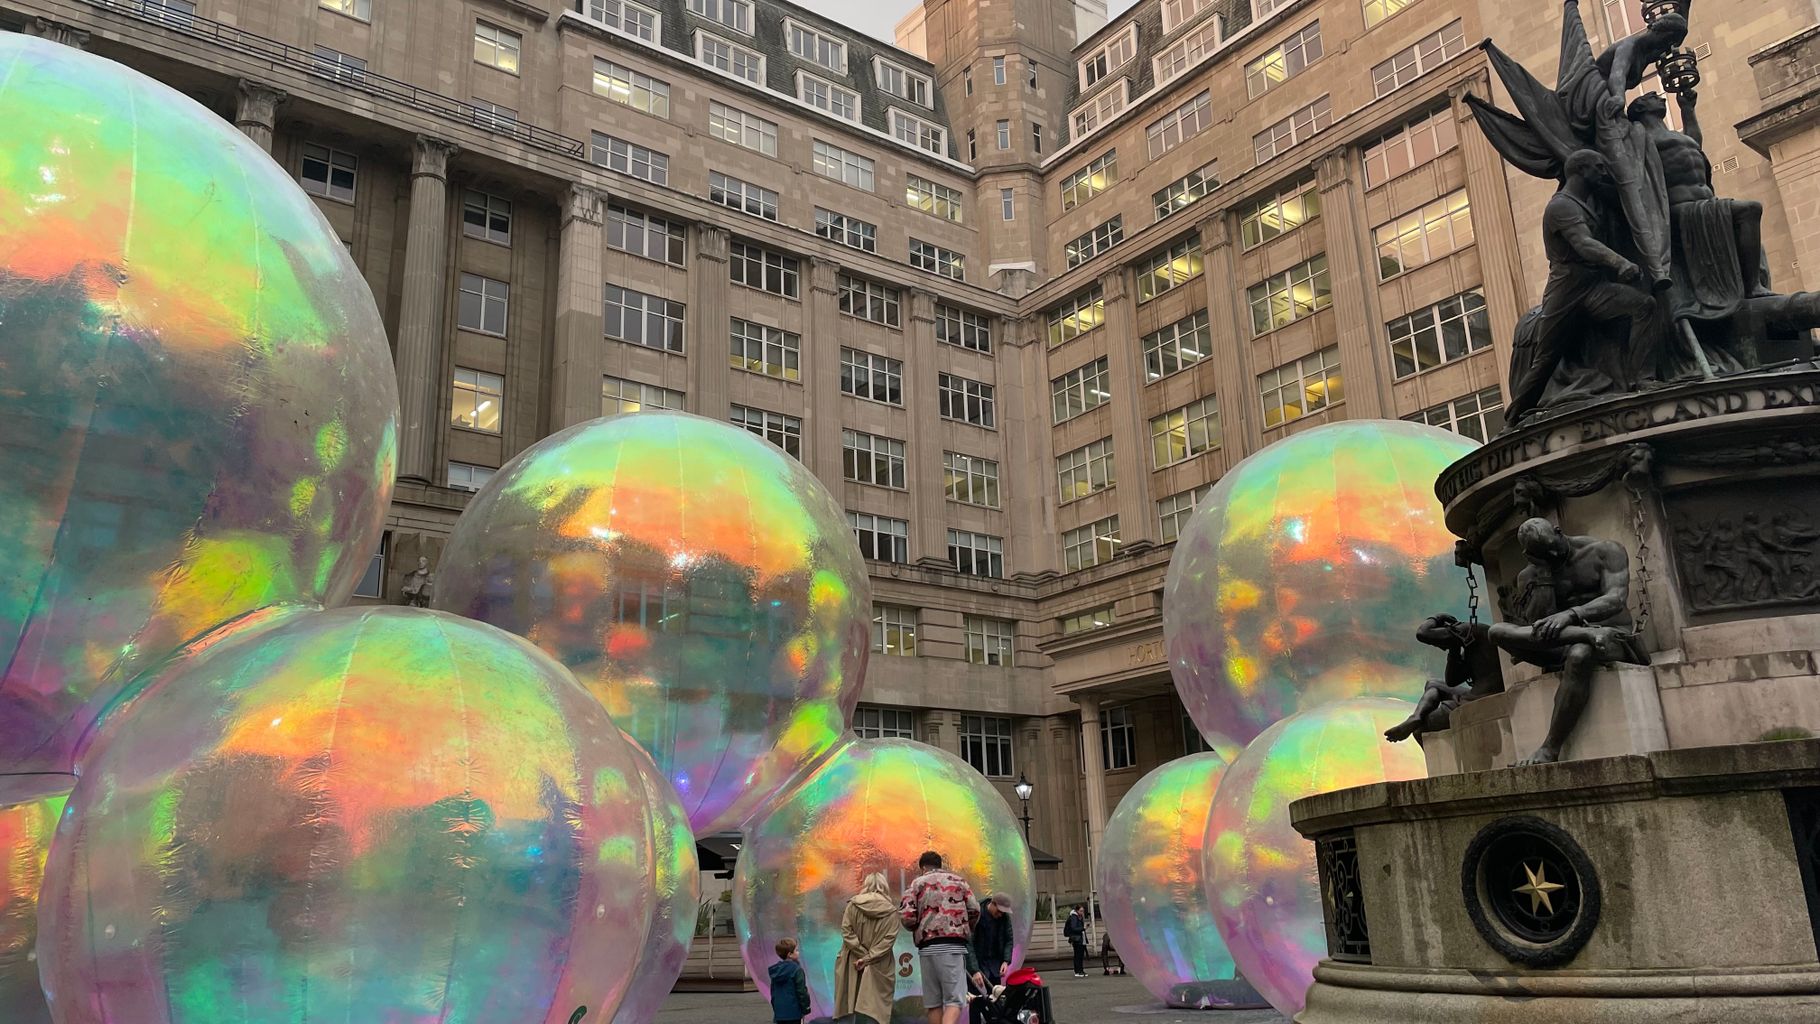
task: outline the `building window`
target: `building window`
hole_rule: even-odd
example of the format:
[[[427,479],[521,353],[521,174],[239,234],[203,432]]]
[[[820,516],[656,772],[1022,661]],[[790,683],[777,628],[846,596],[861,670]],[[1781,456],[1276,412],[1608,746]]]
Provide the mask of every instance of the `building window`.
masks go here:
[[[753,183],[734,178],[716,171],[710,171],[710,201],[750,215],[773,221],[779,220],[780,197],[778,193]]]
[[[1416,0],[1363,0],[1363,6],[1365,23],[1368,28],[1401,11]]]
[[[1148,150],[1153,161],[1204,131],[1213,123],[1210,91],[1204,91],[1197,96],[1177,108],[1163,118],[1151,124],[1147,130]]]
[[[383,599],[390,532],[384,532],[370,559],[367,567],[352,596],[374,599]]]
[[[595,92],[615,102],[660,118],[668,118],[670,110],[670,84],[601,58],[594,60],[593,87]]]
[[[1365,179],[1368,188],[1377,187],[1404,173],[1426,164],[1455,149],[1458,143],[1458,127],[1450,109],[1444,108],[1404,126],[1367,147],[1364,154]]]
[[[591,138],[591,161],[611,170],[663,186],[668,186],[669,156],[600,132],[593,132]]]
[[[926,108],[932,107],[933,84],[929,77],[906,69],[881,57],[874,57],[876,83],[880,89],[892,95]]]
[[[1116,468],[1112,440],[1109,436],[1057,457],[1057,476],[1060,501],[1065,504],[1113,487],[1116,483]]]
[[[842,430],[844,480],[899,490],[906,489],[906,449],[903,441],[851,430]]]
[[[1324,54],[1319,21],[1317,19],[1245,66],[1248,97],[1254,99],[1300,73]]]
[[[511,240],[512,205],[510,201],[472,189],[464,190],[463,201],[463,231],[465,236],[508,246]]]
[[[1212,6],[1214,0],[1162,0],[1161,4],[1163,31],[1166,35],[1186,23],[1201,11]]]
[[[510,287],[507,283],[473,274],[461,273],[459,278],[458,325],[459,329],[503,337],[506,331]]]
[[[1292,231],[1319,218],[1321,214],[1320,195],[1314,178],[1306,178],[1292,183],[1274,194],[1250,203],[1241,210],[1241,241],[1243,249],[1249,250]]]
[[[627,625],[654,632],[668,632],[676,620],[686,613],[681,608],[671,609],[671,593],[663,580],[647,579],[623,580],[612,587],[606,610],[608,622]]]
[[[1031,126],[1032,144],[1033,153],[1041,154],[1043,150],[1042,124],[1033,122]]]
[[[800,418],[770,411],[733,404],[730,411],[730,422],[770,442],[792,457],[800,460],[802,452],[802,423]]]
[[[350,17],[363,21],[371,21],[372,0],[319,0],[319,7]]]
[[[1000,191],[1001,199],[1001,219],[1007,222],[1015,221],[1015,190],[1003,187]]]
[[[1106,605],[1059,619],[1059,631],[1064,637],[1110,627],[1115,623],[1115,605]]]
[[[709,126],[710,134],[741,146],[775,157],[778,152],[778,124],[736,108],[711,101],[709,112]]]
[[[893,328],[901,327],[901,300],[899,291],[884,284],[841,273],[837,279],[839,308],[842,314]]]
[[[995,461],[954,452],[944,452],[944,461],[947,499],[959,503],[995,509],[1000,508],[999,479],[999,464]]]
[[[1003,56],[994,56],[993,61],[994,81],[996,85],[1003,86],[1007,84],[1007,59]]]
[[[911,207],[957,223],[962,221],[965,198],[964,194],[958,190],[917,177],[907,177],[905,203]]]
[[[872,651],[891,656],[915,656],[918,609],[885,604],[874,604]],[[861,708],[855,718],[856,730],[863,729],[869,717],[866,713],[869,709]],[[903,735],[909,739],[909,723],[905,721]],[[909,713],[902,713],[907,720]]]
[[[799,98],[807,104],[843,120],[857,122],[860,118],[860,99],[858,94],[848,89],[806,73],[798,72],[799,86]]]
[[[706,65],[753,84],[762,86],[765,82],[764,57],[755,51],[705,32],[697,32],[698,57]]]
[[[494,468],[452,461],[447,464],[448,487],[452,489],[473,492],[479,491],[498,471]]]
[[[790,52],[797,57],[839,74],[846,74],[846,47],[843,41],[786,18],[785,27]]]
[[[504,377],[498,375],[464,368],[455,367],[452,386],[451,425],[483,432],[497,434],[501,431]]]
[[[866,400],[897,406],[902,406],[902,381],[903,365],[900,360],[876,354],[843,347],[841,351],[841,389],[843,393]]]
[[[1039,87],[1039,78],[1040,66],[1035,60],[1031,59],[1028,62],[1028,71],[1027,84],[1029,89],[1035,92]]]
[[[521,52],[521,38],[519,34],[481,21],[476,23],[474,35],[474,58],[477,62],[491,66],[515,75],[519,71]]]
[[[1208,313],[1203,310],[1145,336],[1142,341],[1147,383],[1153,383],[1205,359],[1210,353],[1210,326]]]
[[[314,48],[313,65],[315,73],[349,84],[359,84],[364,80],[367,64],[365,59],[346,54],[325,46],[318,45]],[[165,5],[159,5],[160,9]]]
[[[1011,734],[1011,721],[1006,718],[966,715],[961,718],[960,739],[962,757],[984,776],[997,778],[1009,778],[1013,777]]]
[[[1083,90],[1090,88],[1133,59],[1137,52],[1137,27],[1134,23],[1080,60],[1081,81]]]
[[[656,386],[606,375],[603,379],[601,415],[605,416],[634,413],[651,410],[683,410],[686,397],[680,392]]]
[[[972,664],[1008,667],[1013,666],[1016,623],[1012,621],[980,616],[964,616],[967,659]],[[1004,734],[1006,769],[1003,774],[1009,775],[1009,729]]]
[[[764,291],[791,299],[800,298],[800,262],[797,258],[766,249],[747,242],[735,240],[729,244],[730,280],[735,284]]]
[[[1462,358],[1473,352],[1491,348],[1492,340],[1485,299],[1482,292],[1476,289],[1455,296],[1390,322],[1387,327],[1396,378],[1403,379]]]
[[[945,419],[956,420],[988,428],[995,427],[995,386],[949,373],[939,373],[938,380],[940,414]]]
[[[1376,96],[1380,98],[1398,89],[1464,52],[1465,46],[1462,22],[1457,20],[1438,32],[1421,40],[1414,45],[1372,68],[1372,75]]]
[[[912,238],[909,242],[909,264],[919,270],[960,281],[965,280],[965,269],[964,256],[958,252],[942,248],[931,243]]]
[[[914,739],[914,715],[911,711],[892,708],[858,707],[854,716],[854,733],[862,738],[875,739],[895,738],[900,739]],[[886,648],[880,652],[888,654],[910,654],[914,651],[897,651]],[[874,651],[882,650],[876,645],[876,636]],[[915,642],[912,634],[911,643]]]
[[[1198,236],[1191,235],[1166,249],[1155,253],[1138,266],[1137,292],[1139,304],[1146,303],[1200,276],[1203,272],[1202,252]]]
[[[1209,396],[1182,408],[1161,415],[1150,420],[1154,466],[1159,470],[1188,460],[1220,446],[1220,421],[1217,397]]]
[[[1048,316],[1049,346],[1055,347],[1099,327],[1105,320],[1105,302],[1101,287],[1096,285],[1073,297],[1051,311]]]
[[[743,371],[792,381],[800,381],[801,339],[799,335],[777,328],[733,317],[730,332],[730,366]]]
[[[992,348],[991,323],[987,315],[940,303],[936,307],[936,339],[941,343],[989,354]]]
[[[1211,751],[1212,748],[1201,733],[1190,715],[1183,711],[1180,717],[1184,756],[1191,756],[1198,753]]]
[[[645,41],[655,43],[658,37],[659,16],[655,11],[627,0],[582,0],[581,8],[589,19]]]
[[[1405,417],[1404,419],[1450,430],[1483,443],[1494,437],[1504,429],[1504,412],[1500,389],[1495,386]]]
[[[970,96],[974,95],[974,85],[972,69],[970,66],[963,69],[964,87],[965,95]]]
[[[639,211],[613,204],[608,207],[607,241],[609,248],[679,267],[685,266],[686,230],[683,225],[643,213]]]
[[[739,32],[750,35],[753,30],[753,8],[750,0],[688,0],[687,7],[691,12]]]
[[[1003,578],[1003,538],[952,529],[948,529],[948,549],[950,562],[958,573],[989,578]]]
[[[604,334],[606,338],[678,354],[684,353],[685,304],[664,298],[610,284],[604,287]]]
[[[1473,243],[1474,232],[1466,190],[1460,190],[1427,204],[1422,208],[1374,230],[1374,241],[1377,247],[1381,281],[1440,259]]]
[[[518,130],[517,117],[515,109],[499,104],[476,98],[469,103],[473,110],[472,119],[476,125],[488,129],[511,132]]]
[[[1011,125],[1009,120],[1001,119],[996,122],[996,134],[997,148],[1002,151],[1011,149]]]
[[[1252,315],[1254,335],[1261,335],[1308,317],[1330,306],[1332,299],[1327,258],[1324,254],[1253,286],[1247,292]]]
[[[1220,187],[1217,161],[1176,181],[1153,195],[1153,203],[1157,222],[1163,221],[1196,203]]]
[[[1053,422],[1057,424],[1067,421],[1109,402],[1110,396],[1109,357],[1103,357],[1051,380]]]
[[[1084,138],[1094,133],[1103,125],[1110,122],[1126,109],[1129,103],[1130,80],[1121,79],[1117,84],[1102,91],[1073,112],[1072,120],[1077,138]]]
[[[1307,416],[1341,400],[1343,396],[1339,351],[1336,344],[1258,376],[1265,427],[1273,427]]]
[[[817,235],[840,244],[867,252],[877,253],[877,225],[847,215],[835,213],[818,207],[815,211],[815,230]]]
[[[1331,98],[1324,96],[1253,137],[1257,164],[1262,164],[1299,143],[1307,140],[1332,125]]]
[[[869,560],[899,564],[908,563],[908,521],[848,511],[848,519],[863,557]]]
[[[1065,245],[1065,261],[1068,268],[1072,270],[1123,241],[1122,214],[1101,224]]]
[[[977,161],[978,157],[977,135],[975,129],[969,129],[966,136],[967,142],[967,153],[969,161]]]
[[[1071,210],[1103,192],[1118,180],[1117,149],[1111,149],[1080,170],[1064,178],[1061,184],[1061,198],[1064,211]]]
[[[1159,541],[1163,543],[1173,542],[1179,539],[1199,504],[1212,490],[1212,483],[1165,498],[1157,502],[1159,521]]]
[[[1157,84],[1165,84],[1184,73],[1220,48],[1224,41],[1224,25],[1222,19],[1214,18],[1184,36],[1153,59]]]
[[[1104,769],[1109,771],[1130,769],[1136,767],[1135,717],[1130,707],[1113,707],[1101,709],[1100,734]]]
[[[938,125],[892,108],[890,115],[892,135],[899,140],[920,149],[939,155],[945,155],[947,151],[946,129]]]
[[[303,147],[300,180],[305,192],[344,202],[353,202],[355,197],[358,161],[355,155],[324,146],[306,143]]]
[[[1115,515],[1064,533],[1062,540],[1064,570],[1069,572],[1080,571],[1111,560],[1116,554],[1120,542],[1118,517]]]
[[[816,173],[867,191],[873,191],[875,186],[875,165],[873,160],[817,140],[813,144],[813,167]]]

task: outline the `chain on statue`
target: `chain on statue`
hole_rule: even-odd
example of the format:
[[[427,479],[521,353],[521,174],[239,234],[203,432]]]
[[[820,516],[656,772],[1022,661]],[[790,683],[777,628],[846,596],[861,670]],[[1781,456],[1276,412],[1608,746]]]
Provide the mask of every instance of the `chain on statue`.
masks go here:
[[[1472,565],[1469,561],[1464,567],[1469,594],[1468,604],[1469,614],[1469,625],[1476,627],[1479,621],[1479,610],[1481,602],[1480,585]]]
[[[1636,629],[1640,636],[1648,632],[1651,616],[1649,591],[1650,575],[1649,547],[1646,529],[1644,493],[1641,486],[1633,480],[1627,480],[1627,488],[1630,492],[1632,509],[1632,524],[1636,542],[1637,584],[1635,588],[1637,596],[1637,614]]]

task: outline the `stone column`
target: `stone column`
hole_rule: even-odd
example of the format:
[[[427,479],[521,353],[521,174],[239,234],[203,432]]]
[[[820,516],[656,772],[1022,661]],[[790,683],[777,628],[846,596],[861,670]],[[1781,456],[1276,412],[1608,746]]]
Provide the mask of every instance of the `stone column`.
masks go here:
[[[937,568],[953,568],[948,558],[943,430],[941,426],[935,332],[936,295],[918,287],[908,292],[904,344],[904,403],[909,415],[908,457],[911,492],[911,561]],[[1001,478],[1001,506],[1004,497]]]
[[[24,34],[67,45],[80,50],[85,48],[90,36],[88,31],[60,22],[34,15],[23,28]]]
[[[1096,696],[1082,695],[1071,698],[1080,706],[1082,747],[1084,757],[1083,774],[1089,847],[1088,853],[1089,887],[1094,876],[1108,813],[1106,804],[1105,773],[1100,727],[1101,701]]]
[[[995,365],[1000,387],[1001,408],[1028,410],[1032,415],[1002,417],[1004,455],[999,467],[1000,499],[1008,522],[1017,525],[1005,539],[1007,564],[1019,575],[1059,571],[1059,547],[1055,542],[1055,511],[1057,499],[1052,452],[1051,406],[1045,369],[1046,331],[1039,319],[1004,319],[994,323]]]
[[[804,297],[805,305],[803,353],[806,412],[804,427],[807,464],[832,491],[843,477],[841,435],[842,425],[839,413],[840,337],[840,319],[837,282],[841,265],[829,259],[809,256],[806,261],[808,292]],[[907,460],[915,456],[907,452]]]
[[[1228,465],[1235,464],[1247,454],[1262,447],[1261,413],[1256,395],[1256,371],[1251,364],[1251,324],[1248,304],[1243,297],[1243,284],[1237,280],[1231,213],[1223,210],[1200,223],[1204,265],[1204,280],[1207,291],[1211,355],[1215,368],[1222,426],[1222,444],[1229,454]]]
[[[1510,366],[1517,323],[1528,307],[1519,252],[1526,239],[1520,237],[1510,203],[1509,185],[1501,157],[1481,130],[1463,99],[1469,93],[1491,96],[1489,80],[1481,76],[1450,89],[1451,109],[1464,158],[1469,200],[1495,352],[1499,367]]]
[[[1318,185],[1322,198],[1322,218],[1326,224],[1327,249],[1334,315],[1349,419],[1383,418],[1394,410],[1387,374],[1382,364],[1387,361],[1387,351],[1381,358],[1377,340],[1382,331],[1376,258],[1369,227],[1363,223],[1363,206],[1351,148],[1340,148],[1318,159]]]
[[[1148,425],[1141,402],[1146,381],[1141,347],[1136,336],[1134,299],[1129,289],[1127,268],[1119,267],[1100,279],[1106,306],[1104,332],[1112,341],[1109,347],[1109,383],[1112,394],[1112,429],[1120,535],[1123,549],[1139,542],[1154,543],[1156,539],[1155,508],[1151,492],[1151,464]]]
[[[701,223],[693,229],[696,256],[691,277],[686,348],[691,384],[688,406],[696,414],[725,422],[729,414],[730,373],[728,356],[729,332],[729,231],[720,227]]]
[[[238,105],[234,123],[236,127],[268,153],[272,152],[277,107],[289,96],[283,90],[246,79],[240,79],[238,83]]]
[[[399,455],[399,476],[428,483],[437,479],[433,462],[440,426],[436,421],[443,383],[439,354],[444,332],[443,315],[447,305],[448,221],[447,166],[457,147],[451,142],[419,135],[415,142],[403,285],[395,358],[400,390],[401,420]]]
[[[559,259],[557,268],[555,332],[552,363],[551,432],[600,417],[604,365],[603,318],[604,310],[602,253],[605,194],[589,186],[572,183],[565,196],[559,240]]]

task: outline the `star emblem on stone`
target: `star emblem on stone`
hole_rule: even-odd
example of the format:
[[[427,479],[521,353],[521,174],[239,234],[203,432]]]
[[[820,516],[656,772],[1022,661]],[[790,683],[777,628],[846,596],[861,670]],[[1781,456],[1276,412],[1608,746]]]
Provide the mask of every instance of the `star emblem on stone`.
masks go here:
[[[1526,885],[1517,887],[1514,892],[1530,897],[1532,914],[1540,914],[1544,909],[1551,917],[1555,912],[1552,900],[1553,894],[1566,888],[1564,884],[1548,881],[1546,862],[1539,862],[1532,868],[1526,861],[1522,866],[1528,880]]]

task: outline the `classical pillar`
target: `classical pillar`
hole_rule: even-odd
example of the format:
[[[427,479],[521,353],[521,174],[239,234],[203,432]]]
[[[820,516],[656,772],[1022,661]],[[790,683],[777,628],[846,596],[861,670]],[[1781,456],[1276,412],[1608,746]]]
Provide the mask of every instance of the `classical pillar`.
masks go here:
[[[399,456],[399,476],[431,483],[436,477],[433,460],[440,427],[436,420],[443,387],[439,352],[444,333],[443,315],[447,304],[448,224],[447,166],[457,148],[455,143],[420,135],[415,141],[403,284],[395,359],[399,382],[401,413]]]
[[[1251,329],[1248,304],[1241,300],[1230,212],[1222,210],[1200,223],[1212,359],[1214,363],[1221,417],[1222,443],[1229,455],[1229,466],[1262,447],[1261,411],[1256,396],[1256,371],[1251,365]]]
[[[725,228],[701,223],[693,228],[696,256],[691,277],[686,346],[691,381],[689,407],[694,413],[725,422],[729,415],[730,372],[728,355],[729,333],[729,233]]]
[[[1491,96],[1489,81],[1482,77],[1458,84],[1450,91],[1451,109],[1465,162],[1468,193],[1495,354],[1500,368],[1511,365],[1517,323],[1528,307],[1519,252],[1525,239],[1519,236],[1510,202],[1510,194],[1502,159],[1478,125],[1463,99],[1468,93]]]
[[[1019,575],[1059,571],[1060,561],[1054,526],[1057,499],[1053,460],[1049,386],[1045,371],[1046,330],[1039,319],[1006,319],[994,321],[995,370],[998,376],[1001,408],[1029,410],[1035,415],[1014,415],[1001,417],[1004,455],[999,467],[1000,501],[1008,522],[1020,526],[1006,532],[1006,563]]]
[[[1088,853],[1089,880],[1097,875],[1096,866],[1108,813],[1106,804],[1105,775],[1100,727],[1100,700],[1095,696],[1082,695],[1072,697],[1080,708],[1082,749],[1084,757],[1083,770],[1089,848]]]
[[[904,368],[903,397],[909,416],[908,452],[911,493],[911,561],[951,569],[947,548],[945,452],[939,405],[938,361],[935,350],[936,295],[919,287],[908,292],[903,353]],[[1014,408],[1009,406],[1001,384],[999,409]],[[1001,506],[1003,502],[1003,483],[1001,479]]]
[[[557,306],[552,372],[551,431],[556,431],[600,417],[604,369],[603,328],[604,301],[602,252],[605,194],[588,186],[573,183],[566,194],[560,233],[557,275]]]
[[[840,405],[840,317],[838,299],[839,264],[827,258],[810,257],[805,260],[809,289],[805,297],[803,354],[806,413],[804,427],[807,463],[815,474],[832,490],[843,477]]]
[[[1122,265],[1106,274],[1100,281],[1105,303],[1104,333],[1109,342],[1109,384],[1112,395],[1112,432],[1116,477],[1115,492],[1122,548],[1137,542],[1155,543],[1157,532],[1151,484],[1150,437],[1142,403],[1146,381],[1142,351],[1136,335],[1135,304],[1128,284],[1129,272]]]
[[[26,24],[23,29],[24,34],[67,45],[80,50],[85,48],[90,36],[89,32],[64,23],[42,17],[34,16]]]
[[[289,97],[283,90],[241,78],[238,83],[238,104],[234,122],[236,127],[268,153],[272,151],[277,106]]]
[[[1369,226],[1363,223],[1364,208],[1350,148],[1341,148],[1318,158],[1318,184],[1322,198],[1322,218],[1325,223],[1333,314],[1342,367],[1344,398],[1349,408],[1348,419],[1380,419],[1395,410],[1383,365],[1388,358],[1379,356],[1377,340],[1382,332],[1377,267]]]

